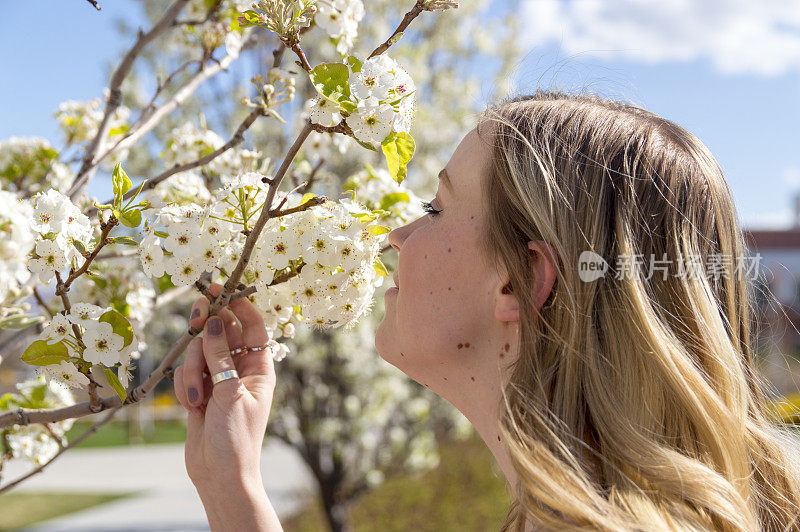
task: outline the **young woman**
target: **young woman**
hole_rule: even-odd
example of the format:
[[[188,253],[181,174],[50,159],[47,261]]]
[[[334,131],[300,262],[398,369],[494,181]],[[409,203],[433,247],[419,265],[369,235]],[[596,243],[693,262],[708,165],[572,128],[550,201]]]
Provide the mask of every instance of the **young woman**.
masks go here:
[[[374,342],[381,357],[452,403],[471,421],[503,471],[515,496],[502,530],[800,530],[800,477],[790,435],[771,423],[765,411],[766,382],[757,372],[754,356],[754,304],[752,272],[732,196],[722,172],[707,148],[694,136],[672,122],[637,107],[588,95],[541,92],[504,101],[486,110],[447,163],[428,215],[390,233],[389,242],[400,253],[395,279],[399,289],[385,294],[385,313]],[[186,468],[200,495],[213,530],[281,530],[260,480],[259,459],[276,378],[270,356],[263,351],[230,357],[232,348],[264,345],[269,338],[257,310],[243,298],[207,321],[208,301],[200,297],[193,307],[191,326],[204,326],[203,338],[194,339],[174,381],[177,398],[190,410],[186,448]],[[213,385],[202,373],[206,364],[211,375],[235,368],[239,375]]]

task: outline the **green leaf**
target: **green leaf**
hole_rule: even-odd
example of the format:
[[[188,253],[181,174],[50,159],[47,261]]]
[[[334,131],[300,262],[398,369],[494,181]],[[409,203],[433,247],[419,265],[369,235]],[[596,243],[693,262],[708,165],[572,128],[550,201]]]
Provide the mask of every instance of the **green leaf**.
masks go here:
[[[259,13],[253,10],[247,10],[238,17],[239,26],[242,28],[261,25],[260,20]]]
[[[378,235],[390,232],[392,230],[389,228],[384,226],[376,225],[372,225],[367,228],[367,229],[371,234]]]
[[[63,342],[59,342],[52,344],[48,344],[43,340],[36,340],[22,353],[21,360],[31,365],[41,366],[57,364],[63,360],[67,360],[69,356],[67,347]]]
[[[86,249],[82,242],[78,241],[80,240],[73,239],[72,242],[73,246],[82,254],[86,254]]]
[[[108,284],[108,280],[104,278],[98,276],[96,277],[91,277],[92,282],[101,289],[102,289],[106,288]]]
[[[393,192],[385,195],[382,199],[379,205],[379,209],[388,209],[392,206],[399,202],[409,202],[410,198],[408,194],[404,192]]]
[[[158,230],[155,230],[154,233],[157,236],[161,238],[168,238],[169,236],[169,234],[167,232]]]
[[[350,90],[348,82],[350,72],[347,66],[341,63],[323,63],[313,68],[309,73],[311,80],[318,92],[327,98],[338,102],[342,100],[348,100],[350,97]]]
[[[132,184],[126,173],[121,167],[121,162],[118,162],[115,166],[112,175],[113,192],[118,202],[120,202],[123,195],[131,188]]]
[[[365,223],[376,220],[378,216],[376,213],[351,213],[351,215],[359,220],[360,222]]]
[[[361,146],[367,149],[378,152],[378,150],[375,146],[370,143],[367,143],[360,140],[354,137],[353,137]]]
[[[309,192],[304,194],[302,198],[301,197],[300,205],[304,204],[305,202],[317,196],[316,194]]]
[[[386,157],[389,171],[393,179],[399,184],[404,180],[407,174],[407,164],[411,159],[415,150],[415,144],[411,135],[405,132],[398,133],[392,132],[383,142],[381,146]]]
[[[117,376],[114,370],[104,367],[103,369],[106,378],[108,382],[116,392],[122,401],[124,402],[126,398],[127,394],[126,390],[122,385]]]
[[[362,67],[362,62],[355,56],[351,56],[346,57],[346,62],[350,67],[353,72],[360,72]]]
[[[0,412],[7,410],[10,410],[16,406],[16,395],[9,392],[0,396]]]
[[[122,224],[128,227],[133,228],[138,227],[141,222],[141,212],[135,208],[130,210],[119,213],[118,218]]]
[[[373,265],[377,273],[382,276],[388,276],[388,272],[385,266],[379,258],[377,256]]]
[[[351,114],[357,110],[357,105],[354,103],[348,100],[344,100],[340,102],[340,107],[349,114]]]
[[[137,246],[140,244],[136,240],[128,236],[118,236],[110,239],[112,243],[116,244],[120,244],[132,246]]]
[[[157,279],[157,283],[158,281],[158,286],[160,293],[164,293],[170,289],[177,287],[172,282],[169,274],[165,274]]]
[[[124,341],[124,346],[128,346],[131,342],[133,338],[133,330],[127,318],[119,312],[115,310],[109,310],[99,317],[99,321],[108,323],[112,325],[113,332],[123,337]]]
[[[109,137],[126,133],[130,128],[131,127],[127,124],[122,124],[122,125],[115,127],[114,127],[109,130]]]

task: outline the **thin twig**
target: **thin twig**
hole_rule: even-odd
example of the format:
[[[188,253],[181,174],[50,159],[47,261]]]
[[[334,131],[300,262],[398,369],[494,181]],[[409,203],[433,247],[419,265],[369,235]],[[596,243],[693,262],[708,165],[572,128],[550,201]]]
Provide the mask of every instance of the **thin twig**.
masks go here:
[[[97,0],[86,0],[98,11],[102,10],[98,3]]]
[[[79,196],[88,184],[100,160],[94,158],[102,149],[111,127],[111,120],[116,110],[121,104],[122,95],[121,90],[122,83],[129,73],[135,60],[145,47],[149,43],[168,28],[188,2],[190,0],[176,0],[167,10],[159,22],[146,34],[140,28],[137,40],[124,57],[120,65],[112,75],[109,85],[109,96],[102,121],[94,138],[90,144],[83,159],[82,165],[71,186],[68,195],[73,200]]]
[[[41,307],[48,313],[51,318],[54,317],[55,313],[44,301],[38,291],[36,287],[33,287],[33,293],[35,298]]]
[[[112,214],[106,222],[101,221],[101,234],[97,244],[91,253],[85,259],[84,264],[77,270],[71,270],[67,280],[62,284],[59,278],[59,284],[56,289],[55,295],[60,296],[68,291],[72,283],[79,277],[88,270],[89,267],[104,246],[109,243],[108,236],[113,227],[118,225],[119,221]]]
[[[95,424],[85,432],[65,446],[60,438],[56,438],[59,443],[59,451],[52,457],[48,461],[31,471],[13,481],[8,483],[0,488],[0,494],[10,489],[34,475],[41,472],[50,464],[66,451],[80,443],[106,423],[115,415],[119,408],[119,406],[110,410],[104,418]]]
[[[368,59],[383,53],[391,46],[398,41],[402,34],[413,20],[424,10],[423,0],[418,0],[410,11],[406,13],[400,24],[391,36],[371,53]]]
[[[168,100],[158,108],[135,130],[129,130],[126,137],[116,144],[114,148],[106,151],[96,159],[98,163],[113,152],[128,149],[138,142],[144,135],[150,131],[167,115],[189,98],[202,83],[226,69],[237,57],[227,55],[217,62],[200,70],[188,81]]]

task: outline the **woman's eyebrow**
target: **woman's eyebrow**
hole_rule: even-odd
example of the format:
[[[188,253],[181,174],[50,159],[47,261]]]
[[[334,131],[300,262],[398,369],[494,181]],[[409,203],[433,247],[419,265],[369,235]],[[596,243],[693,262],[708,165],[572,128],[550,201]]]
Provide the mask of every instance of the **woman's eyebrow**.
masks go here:
[[[455,192],[450,178],[448,174],[445,169],[442,169],[438,175],[438,177],[441,181],[445,183],[446,187],[449,189],[451,194],[455,196]]]

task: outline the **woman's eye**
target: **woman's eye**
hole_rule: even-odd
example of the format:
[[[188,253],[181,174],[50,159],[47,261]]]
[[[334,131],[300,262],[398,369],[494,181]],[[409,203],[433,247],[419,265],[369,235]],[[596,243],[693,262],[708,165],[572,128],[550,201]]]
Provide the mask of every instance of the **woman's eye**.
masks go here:
[[[426,213],[431,214],[431,216],[435,216],[439,214],[441,211],[433,208],[430,202],[426,202],[422,201],[422,206]]]

